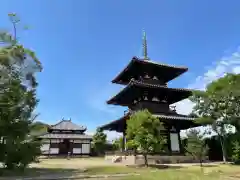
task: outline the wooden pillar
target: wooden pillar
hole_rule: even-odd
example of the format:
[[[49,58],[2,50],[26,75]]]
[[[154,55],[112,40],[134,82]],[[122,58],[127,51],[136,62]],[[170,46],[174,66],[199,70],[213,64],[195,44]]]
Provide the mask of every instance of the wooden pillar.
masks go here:
[[[49,147],[48,156],[50,156],[51,143],[51,139],[50,138]]]
[[[168,127],[167,132],[167,137],[168,151],[168,155],[172,155],[171,143],[170,134],[170,130]]]
[[[122,124],[122,128],[123,136],[122,140],[123,138],[122,143],[122,149],[121,147],[122,152],[126,151],[126,129],[127,123],[126,125],[126,121],[125,119],[123,123]]]
[[[72,151],[72,155],[74,155],[73,149],[75,148],[75,139],[73,139],[71,150]]]
[[[123,132],[122,141],[122,146],[121,149],[123,153],[125,150],[125,132]]]
[[[184,147],[182,145],[180,133],[180,132],[179,128],[177,131],[178,132],[178,136],[179,144],[180,152],[178,153],[183,154],[184,154],[184,148],[183,150]]]
[[[124,143],[124,150],[127,151],[127,145],[126,147],[127,139],[125,134]]]

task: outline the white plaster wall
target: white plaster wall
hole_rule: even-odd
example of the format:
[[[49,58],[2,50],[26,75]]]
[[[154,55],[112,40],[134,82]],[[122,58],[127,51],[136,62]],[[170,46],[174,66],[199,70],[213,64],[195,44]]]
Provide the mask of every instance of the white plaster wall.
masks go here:
[[[82,154],[90,154],[90,144],[82,144]]]
[[[73,154],[81,154],[81,148],[73,148]]]
[[[179,141],[178,137],[178,133],[170,133],[171,148],[172,151],[180,151]]]
[[[44,144],[41,146],[41,150],[42,154],[48,154],[49,150],[50,144]]]
[[[59,152],[59,148],[50,148],[50,154],[58,154]]]

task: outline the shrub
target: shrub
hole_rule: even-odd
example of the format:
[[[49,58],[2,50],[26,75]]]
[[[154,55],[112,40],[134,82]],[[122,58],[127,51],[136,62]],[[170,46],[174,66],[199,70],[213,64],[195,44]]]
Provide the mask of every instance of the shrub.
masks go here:
[[[240,145],[239,141],[234,141],[233,143],[233,147],[232,160],[233,160],[235,164],[240,164]]]

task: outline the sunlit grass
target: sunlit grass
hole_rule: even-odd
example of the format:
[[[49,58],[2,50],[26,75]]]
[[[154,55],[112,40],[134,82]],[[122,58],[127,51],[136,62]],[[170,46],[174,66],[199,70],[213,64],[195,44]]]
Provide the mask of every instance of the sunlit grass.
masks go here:
[[[148,167],[139,167],[133,166],[129,167],[121,165],[107,163],[104,159],[100,158],[79,158],[70,160],[64,159],[51,159],[43,160],[38,164],[34,164],[23,173],[19,172],[15,173],[6,171],[2,169],[2,176],[21,176],[34,177],[44,175],[57,175],[67,177],[77,177],[80,175],[108,175],[125,174],[125,176],[114,178],[109,177],[108,179],[123,180],[188,180],[235,180],[240,179],[240,166],[230,165],[218,165],[206,166],[202,168],[199,166],[190,166],[186,167],[176,166],[166,166],[160,165]]]
[[[137,174],[133,176],[129,176],[118,178],[118,180],[157,180],[161,179],[168,180],[235,180],[240,179],[240,166],[228,165],[218,165],[214,166],[206,166],[202,168],[198,166],[185,167],[179,168],[155,168],[150,167],[148,168],[144,168],[122,167],[116,167],[111,166],[107,167],[92,167],[87,169],[86,173],[91,174],[112,174],[129,173],[133,173]]]

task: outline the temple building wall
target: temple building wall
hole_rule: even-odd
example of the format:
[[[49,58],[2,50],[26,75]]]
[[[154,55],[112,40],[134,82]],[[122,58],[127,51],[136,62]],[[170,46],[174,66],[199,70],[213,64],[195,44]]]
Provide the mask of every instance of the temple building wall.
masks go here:
[[[135,110],[148,109],[149,112],[154,113],[159,113],[168,112],[169,110],[169,105],[165,103],[162,103],[150,101],[139,101],[141,102],[137,102],[134,106],[133,104],[130,108],[132,109],[130,110]]]
[[[43,139],[43,143],[41,147],[41,151],[43,155],[49,155],[68,154],[68,152],[69,152],[74,155],[81,155],[81,154],[85,155],[89,155],[91,152],[91,144],[90,146],[91,141],[89,140],[69,140],[69,147],[65,147],[67,146],[63,143],[64,139],[53,139],[49,140],[45,139],[44,141]],[[64,153],[63,151],[64,149]]]
[[[48,154],[49,148],[50,148],[50,144],[44,144],[41,146],[41,150],[42,154]]]

